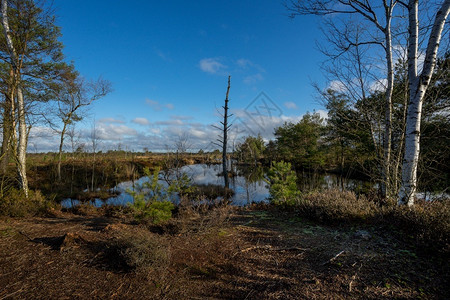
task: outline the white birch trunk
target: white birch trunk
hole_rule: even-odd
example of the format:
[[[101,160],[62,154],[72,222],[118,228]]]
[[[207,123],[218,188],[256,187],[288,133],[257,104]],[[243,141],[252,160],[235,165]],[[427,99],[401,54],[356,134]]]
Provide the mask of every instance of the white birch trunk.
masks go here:
[[[17,87],[17,93],[19,121],[19,133],[18,156],[18,171],[22,188],[27,198],[28,198],[28,183],[26,171],[26,161],[27,139],[28,135],[27,132],[27,128],[25,114],[25,109],[23,95],[21,87]]]
[[[18,161],[18,171],[22,188],[27,198],[28,198],[28,183],[26,173],[26,159],[27,137],[27,130],[25,114],[25,108],[22,90],[20,86],[20,71],[18,67],[19,63],[18,56],[13,44],[9,26],[7,13],[8,9],[7,4],[7,0],[2,0],[1,5],[2,23],[8,49],[10,55],[13,72],[12,85],[16,87],[15,89],[17,94],[17,108],[19,124]]]
[[[385,40],[385,51],[387,67],[387,87],[385,97],[385,133],[383,146],[384,148],[384,155],[383,174],[382,191],[383,197],[388,198],[392,197],[391,172],[391,155],[392,123],[392,97],[394,85],[394,73],[392,49],[392,42],[391,25],[393,4],[387,5],[385,1],[386,28],[384,28]]]
[[[431,79],[432,74],[435,66],[438,49],[445,23],[450,11],[450,0],[445,0],[436,15],[435,19],[428,42],[422,73],[418,75],[417,67],[418,63],[418,30],[419,26],[418,13],[418,0],[409,0],[409,32],[408,63],[408,70],[410,85],[410,100],[408,108],[406,124],[405,149],[402,170],[402,185],[399,192],[398,204],[414,205],[414,201],[417,188],[417,170],[420,148],[420,129],[423,100]]]

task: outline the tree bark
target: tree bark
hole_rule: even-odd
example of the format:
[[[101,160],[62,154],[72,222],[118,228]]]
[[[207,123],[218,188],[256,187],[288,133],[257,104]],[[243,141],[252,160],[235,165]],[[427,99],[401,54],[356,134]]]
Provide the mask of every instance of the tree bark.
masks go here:
[[[402,126],[400,141],[397,152],[395,166],[394,171],[392,176],[393,178],[393,184],[395,191],[399,192],[399,185],[401,182],[401,178],[399,178],[399,174],[403,153],[405,140],[406,124],[407,113],[408,99],[408,86],[406,83],[405,86],[403,104],[403,113],[401,126]]]
[[[5,96],[5,101],[3,105],[3,123],[1,156],[0,166],[2,174],[6,174],[8,165],[10,159],[11,149],[11,145],[12,133],[14,129],[13,126],[12,114],[11,113],[13,105],[12,104],[13,99],[11,99],[9,91]]]
[[[434,23],[429,38],[422,71],[418,76],[418,34],[419,30],[418,9],[418,0],[410,0],[408,9],[409,11],[409,35],[408,58],[408,69],[410,88],[410,98],[408,108],[406,124],[405,150],[402,168],[402,185],[399,192],[398,203],[410,206],[414,205],[414,201],[417,189],[417,171],[420,149],[420,130],[423,100],[426,91],[429,85],[436,62],[437,53],[445,23],[450,11],[450,0],[445,0],[436,14]]]
[[[393,6],[388,6],[385,2],[386,26],[384,32],[386,41],[385,47],[385,51],[387,67],[387,88],[385,94],[385,133],[383,146],[384,148],[384,154],[382,192],[384,198],[390,198],[393,194],[391,182],[391,157],[392,123],[392,98],[394,83],[394,73],[392,49],[392,39],[391,28],[392,12]]]
[[[223,143],[222,154],[223,168],[223,172],[225,188],[229,189],[229,181],[227,167],[227,135],[229,127],[228,126],[228,105],[229,99],[228,101],[230,86],[230,76],[229,75],[228,79],[228,83],[225,102],[224,109],[223,133]]]
[[[17,90],[18,109],[19,127],[19,133],[18,156],[18,169],[19,177],[21,185],[26,197],[28,198],[28,183],[26,171],[26,161],[27,139],[28,135],[27,134],[27,128],[25,114],[25,108],[22,89],[21,87],[18,87]]]
[[[57,171],[58,181],[61,181],[61,171],[62,153],[64,141],[64,136],[66,132],[67,128],[67,122],[64,122],[63,128],[61,132],[59,150],[58,156],[58,160]]]
[[[27,130],[25,114],[25,108],[22,89],[20,85],[21,81],[18,56],[13,44],[10,31],[7,12],[8,12],[7,0],[2,0],[1,5],[2,23],[7,46],[10,55],[12,67],[12,76],[11,81],[12,91],[17,92],[17,109],[19,124],[19,137],[17,161],[18,161],[18,172],[21,185],[26,197],[28,198],[28,182],[26,172],[26,159],[27,137]],[[12,99],[13,102],[14,97]]]

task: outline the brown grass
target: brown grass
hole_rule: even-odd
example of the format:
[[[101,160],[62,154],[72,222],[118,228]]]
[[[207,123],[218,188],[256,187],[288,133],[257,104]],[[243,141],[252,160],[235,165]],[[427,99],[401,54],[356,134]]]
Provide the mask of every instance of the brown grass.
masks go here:
[[[430,251],[438,251],[443,253],[450,254],[450,199],[430,202],[418,201],[415,206],[411,208],[404,206],[400,207],[395,204],[385,204],[377,203],[363,196],[358,197],[353,193],[348,191],[330,190],[325,192],[314,192],[298,200],[295,206],[290,208],[302,215],[325,224],[344,224],[348,225],[359,224],[370,224],[380,226],[384,226],[386,230],[397,234],[404,239],[423,250]]]
[[[363,196],[357,197],[353,192],[347,191],[341,191],[336,189],[323,192],[313,192],[298,201],[295,207],[300,213],[320,222],[330,223],[338,223],[360,221],[364,221],[372,218],[377,214],[378,208],[376,204]]]
[[[40,216],[47,215],[58,206],[52,201],[47,200],[39,191],[30,190],[28,200],[23,192],[23,191],[12,188],[0,199],[0,216],[21,217]]]
[[[371,225],[331,226],[305,220],[294,211],[280,210],[272,206],[256,206],[245,209],[222,207],[207,210],[189,209],[180,210],[172,221],[159,227],[148,227],[133,223],[127,215],[108,217],[101,214],[107,210],[98,210],[96,214],[83,216],[67,213],[51,218],[13,219],[0,220],[0,271],[0,298],[35,299],[100,298],[145,299],[388,299],[392,298],[413,299],[439,299],[448,296],[449,262],[432,255],[422,255],[407,243],[386,231],[384,227]],[[368,237],[358,234],[362,230],[368,232]],[[178,230],[168,230],[172,225]]]

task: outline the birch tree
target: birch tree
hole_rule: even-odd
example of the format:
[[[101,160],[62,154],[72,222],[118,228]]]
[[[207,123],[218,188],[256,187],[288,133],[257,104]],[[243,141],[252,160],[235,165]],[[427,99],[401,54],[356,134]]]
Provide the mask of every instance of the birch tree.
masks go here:
[[[60,36],[60,29],[54,24],[55,20],[48,8],[40,7],[33,0],[1,0],[0,60],[2,63],[1,76],[5,84],[4,93],[6,97],[4,108],[4,122],[6,116],[8,124],[4,124],[8,134],[4,135],[2,148],[3,166],[9,162],[8,155],[12,153],[17,166],[19,181],[24,193],[28,195],[28,182],[26,174],[26,156],[28,136],[32,123],[31,107],[37,107],[33,103],[46,103],[53,99],[50,91],[54,85],[67,70],[67,64],[63,62],[62,45],[58,40]],[[33,113],[34,116],[40,115],[43,120],[44,113]]]
[[[8,13],[8,0],[2,0],[1,4],[2,24],[5,38],[12,68],[11,77],[11,94],[13,102],[15,97],[17,97],[18,108],[17,108],[19,124],[19,137],[17,161],[18,161],[18,172],[21,185],[26,197],[28,197],[28,182],[26,172],[26,159],[27,137],[27,128],[25,120],[25,107],[21,82],[21,76],[20,72],[23,58],[18,55],[12,40],[10,26],[9,28]]]
[[[405,41],[398,40],[398,44],[407,45],[407,61],[408,67],[409,97],[406,118],[406,126],[404,136],[404,143],[405,147],[402,165],[402,174],[401,185],[398,195],[398,204],[413,205],[417,186],[417,169],[420,145],[420,126],[423,100],[433,72],[442,35],[450,9],[450,0],[443,0],[432,2],[422,2],[422,7],[426,9],[421,14],[419,10],[419,0],[384,0],[380,1],[358,0],[305,0],[303,1],[289,1],[287,6],[294,16],[298,14],[302,15],[309,14],[321,16],[332,15],[347,15],[347,18],[357,15],[368,23],[367,30],[376,37],[376,32],[381,32],[379,43],[381,42],[385,55],[386,77],[387,81],[385,97],[385,113],[384,154],[383,173],[386,186],[386,196],[392,195],[389,185],[392,180],[390,179],[392,140],[392,96],[394,75],[393,60],[393,37],[392,27],[395,16],[399,20],[408,18],[408,26],[397,20],[395,25],[399,28],[399,32],[407,32]],[[421,54],[420,48],[421,43],[425,44],[425,57],[421,71],[419,65]],[[435,15],[429,24],[423,16],[422,20],[424,24],[419,24],[419,15]],[[347,42],[349,48],[359,45]],[[375,44],[374,40],[365,43]]]
[[[402,168],[402,183],[398,198],[398,203],[410,206],[414,204],[415,195],[417,190],[417,170],[419,158],[420,146],[420,132],[423,101],[432,76],[442,35],[447,18],[450,12],[450,0],[444,0],[436,12],[426,48],[425,57],[421,71],[419,71],[419,0],[411,0],[407,3],[408,11],[409,26],[408,53],[408,71],[410,95],[407,115],[405,135],[405,151]]]
[[[394,15],[394,8],[399,2],[395,0],[384,0],[372,5],[373,1],[361,0],[299,0],[287,2],[287,6],[293,17],[297,15],[315,15],[319,16],[338,15],[344,15],[348,19],[328,19],[326,24],[331,30],[331,34],[329,40],[335,48],[335,53],[327,55],[334,59],[339,59],[341,55],[353,49],[357,52],[359,47],[368,45],[381,47],[384,53],[384,63],[386,87],[385,88],[385,107],[384,128],[382,174],[382,192],[384,197],[388,197],[392,196],[393,192],[391,188],[391,160],[392,116],[392,98],[394,79],[393,46],[392,26]],[[351,78],[349,82],[354,82],[360,85],[361,89],[359,97],[366,98],[364,84],[361,73],[354,78]],[[361,34],[351,34],[356,30],[360,30],[364,27],[367,32],[363,37]],[[352,22],[351,17],[358,16],[357,20]],[[355,26],[359,21],[364,24]],[[342,22],[339,26],[338,22]]]

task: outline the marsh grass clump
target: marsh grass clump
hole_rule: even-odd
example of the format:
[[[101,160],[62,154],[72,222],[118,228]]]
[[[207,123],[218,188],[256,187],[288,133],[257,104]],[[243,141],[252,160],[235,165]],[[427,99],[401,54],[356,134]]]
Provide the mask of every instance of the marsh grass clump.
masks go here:
[[[147,274],[150,272],[161,272],[166,270],[170,263],[170,255],[167,243],[164,238],[151,233],[147,231],[139,232],[118,231],[106,244],[105,257],[110,263],[115,265],[123,271],[134,271],[140,273]]]
[[[288,208],[297,212],[301,215],[313,220],[332,225],[339,224],[347,224],[351,225],[356,223],[374,226],[380,226],[386,230],[395,234],[400,238],[418,247],[424,251],[435,251],[450,254],[450,203],[449,199],[425,202],[417,202],[414,207],[399,206],[394,203],[388,201],[378,202],[364,196],[357,196],[354,192],[335,189],[324,192],[313,192],[303,196],[301,200]]]
[[[296,205],[296,207],[302,214],[325,223],[338,223],[360,221],[366,221],[374,218],[379,211],[377,204],[363,196],[356,196],[352,191],[341,191],[337,189],[333,189],[325,192],[313,192],[303,197]]]
[[[14,217],[39,216],[43,216],[48,214],[51,210],[56,208],[56,204],[53,202],[48,200],[42,195],[40,191],[34,191],[30,190],[29,193],[28,200],[25,196],[24,191],[13,188],[10,188],[3,196],[0,200],[0,215]]]
[[[427,251],[438,251],[450,254],[450,199],[426,202],[424,201],[416,203],[414,207],[410,208],[402,206],[394,206],[384,209],[382,214],[383,222],[398,231],[403,233],[403,237],[413,239],[414,243]]]

